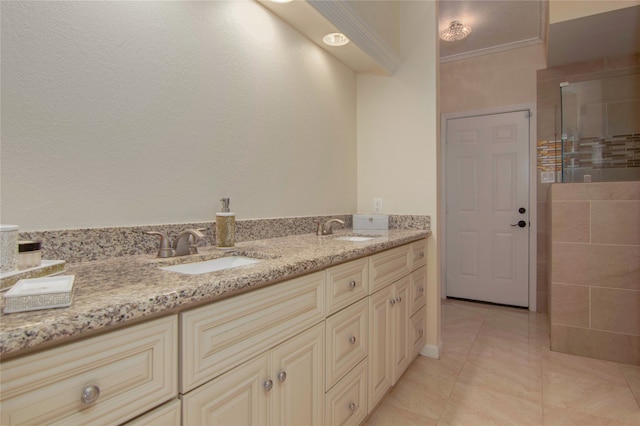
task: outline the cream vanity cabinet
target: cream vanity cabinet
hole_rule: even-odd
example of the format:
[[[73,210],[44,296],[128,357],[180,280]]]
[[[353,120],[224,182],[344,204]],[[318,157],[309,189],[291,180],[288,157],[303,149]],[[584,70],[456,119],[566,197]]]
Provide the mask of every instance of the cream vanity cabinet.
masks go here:
[[[177,355],[178,339],[177,315],[172,315],[11,360],[2,363],[1,385],[2,393],[0,399],[2,425],[31,425],[58,424],[62,425],[121,424],[175,398],[178,391]]]
[[[325,279],[322,271],[253,291],[185,312],[181,316],[181,394],[184,425],[220,425],[235,424],[258,425],[303,424],[307,425],[324,424],[324,357]]]
[[[325,271],[328,291],[326,301],[328,316],[326,320],[326,346],[325,389],[326,393],[325,404],[325,425],[359,425],[367,416],[367,363],[369,314],[368,316],[369,263],[368,258],[363,258],[329,268]]]
[[[369,342],[368,365],[368,395],[369,413],[373,410],[389,389],[397,382],[425,342],[424,329],[424,315],[426,276],[426,239],[370,256],[370,277],[372,293],[369,297]]]

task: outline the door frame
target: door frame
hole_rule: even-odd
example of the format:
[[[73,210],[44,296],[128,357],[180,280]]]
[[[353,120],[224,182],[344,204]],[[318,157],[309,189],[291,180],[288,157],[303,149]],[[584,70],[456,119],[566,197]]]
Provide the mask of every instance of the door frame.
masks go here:
[[[446,298],[447,273],[446,269],[447,216],[446,177],[447,151],[446,147],[447,135],[447,121],[451,119],[468,118],[487,115],[524,111],[528,111],[530,115],[529,128],[529,215],[530,226],[529,230],[530,234],[529,243],[529,281],[528,285],[529,297],[529,310],[535,312],[537,308],[537,174],[536,102],[477,110],[472,110],[464,112],[441,114],[441,131],[440,145],[441,157],[441,169],[440,173],[442,201],[439,213],[441,220],[441,231],[443,235],[440,239],[441,247],[440,256],[441,276],[441,291],[442,299]]]

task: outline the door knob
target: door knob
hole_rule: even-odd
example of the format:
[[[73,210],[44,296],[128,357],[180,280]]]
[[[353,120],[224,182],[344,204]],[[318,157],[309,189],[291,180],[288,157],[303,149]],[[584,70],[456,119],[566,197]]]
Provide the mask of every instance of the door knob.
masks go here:
[[[509,225],[513,227],[517,226],[521,228],[523,228],[527,226],[527,225],[526,221],[522,220],[519,221],[519,222],[515,224],[513,224]]]

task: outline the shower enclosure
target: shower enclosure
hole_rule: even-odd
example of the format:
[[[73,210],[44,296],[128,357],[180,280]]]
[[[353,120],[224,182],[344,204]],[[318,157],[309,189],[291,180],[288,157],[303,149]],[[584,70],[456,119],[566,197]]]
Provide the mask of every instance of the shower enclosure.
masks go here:
[[[562,171],[562,182],[600,182],[640,180],[640,74],[624,75],[571,83],[561,83]]]

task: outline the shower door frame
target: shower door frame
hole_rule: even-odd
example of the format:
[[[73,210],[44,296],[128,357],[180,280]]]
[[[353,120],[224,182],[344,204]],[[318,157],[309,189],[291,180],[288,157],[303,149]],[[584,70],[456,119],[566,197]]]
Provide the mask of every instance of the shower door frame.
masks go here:
[[[440,264],[442,277],[441,282],[441,293],[445,299],[447,293],[446,284],[447,246],[447,215],[446,176],[447,152],[446,148],[447,136],[447,120],[453,119],[514,112],[528,110],[530,114],[529,139],[529,214],[530,229],[529,248],[529,311],[535,312],[537,308],[537,185],[538,181],[537,162],[537,140],[536,136],[537,118],[536,102],[485,109],[467,111],[459,113],[452,113],[442,114],[440,123],[441,135],[440,139],[441,165],[440,173],[442,201],[439,215],[441,222],[438,228],[442,234],[440,238],[441,250]]]

